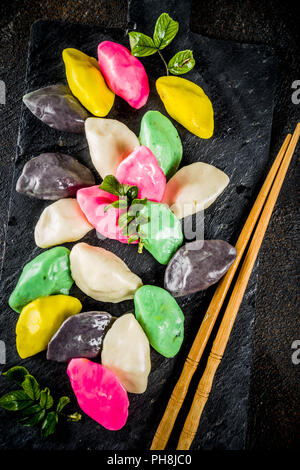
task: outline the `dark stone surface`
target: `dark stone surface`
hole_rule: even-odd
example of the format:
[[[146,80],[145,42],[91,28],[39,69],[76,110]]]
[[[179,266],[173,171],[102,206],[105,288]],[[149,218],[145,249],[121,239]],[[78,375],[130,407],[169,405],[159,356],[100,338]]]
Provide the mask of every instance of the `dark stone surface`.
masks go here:
[[[299,36],[294,13],[279,2],[230,2],[225,8],[219,0],[208,3],[197,2],[193,5],[192,30],[214,37],[249,42],[266,43],[275,47],[279,61],[279,78],[277,85],[274,122],[269,163],[258,165],[250,145],[234,148],[234,136],[238,135],[240,146],[249,139],[252,129],[245,126],[228,111],[231,105],[256,113],[264,108],[264,103],[245,93],[235,96],[229,85],[228,71],[242,73],[234,53],[240,48],[232,42],[226,45],[231,48],[231,55],[222,67],[222,53],[216,62],[209,63],[205,46],[209,41],[204,38],[194,44],[200,68],[188,75],[190,79],[202,80],[219,114],[225,118],[216,125],[216,146],[204,144],[200,160],[215,164],[226,171],[225,157],[229,161],[228,169],[235,165],[239,168],[241,156],[248,152],[249,164],[255,171],[251,178],[248,172],[242,174],[235,173],[231,186],[206,215],[206,237],[220,237],[233,242],[269,165],[287,132],[292,131],[299,116],[299,108],[291,103],[291,83],[299,77],[299,47],[296,42]],[[272,448],[297,446],[297,412],[299,405],[299,384],[296,365],[291,362],[291,343],[295,340],[297,295],[296,270],[296,204],[291,204],[295,199],[296,175],[294,158],[262,250],[254,341],[247,448]],[[8,101],[0,116],[3,160],[1,167],[2,196],[1,201],[1,216],[6,220],[11,169],[9,163],[14,153],[21,98],[25,91],[23,82],[27,47],[23,37],[28,38],[29,26],[34,19],[45,17],[126,27],[126,2],[109,1],[91,2],[49,2],[41,4],[37,1],[24,2],[1,2],[1,79],[6,82]],[[5,439],[0,441],[1,448],[67,448],[100,448],[101,436],[110,441],[110,448],[148,448],[161,415],[191,342],[213,291],[209,289],[205,298],[193,295],[180,305],[188,312],[185,344],[179,356],[173,360],[165,360],[153,353],[152,384],[142,398],[130,400],[135,420],[129,423],[112,443],[109,433],[95,427],[87,418],[80,424],[66,424],[56,437],[41,443],[37,438],[36,431],[12,426],[8,414],[1,414],[1,425],[5,430]],[[255,276],[254,272],[223,360],[216,377],[213,394],[203,417],[193,448],[241,448],[244,444],[246,424],[247,390],[253,318]],[[9,219],[10,232],[8,237],[11,265],[5,264],[5,284],[8,291],[15,283],[20,265],[19,257],[25,249],[24,263],[39,252],[30,235],[43,205],[35,206],[27,199],[14,197],[12,211],[21,210],[28,214],[21,228],[15,215]],[[45,357],[42,353],[30,361],[22,361],[38,376],[44,385],[56,383],[56,393],[72,393],[66,379],[64,366],[54,364],[45,365]],[[16,320],[14,314],[6,310],[1,313],[1,339],[6,340],[8,361],[11,365],[18,362],[12,335]],[[84,163],[86,156],[86,147],[79,141],[71,141],[50,130],[47,139],[47,150],[67,148]],[[22,150],[24,154],[16,165],[19,172],[25,160],[39,150],[44,141],[42,131],[31,139],[33,146]],[[172,448],[201,373],[199,367],[186,404],[179,418],[179,426],[170,444]],[[58,72],[63,80],[61,64],[55,65],[57,50],[47,65],[47,85]],[[154,77],[164,71],[154,57],[143,61]],[[252,89],[257,90],[257,62],[248,57],[253,81]],[[128,109],[119,101],[114,111],[120,120],[126,121]],[[42,78],[33,69],[29,75],[29,87],[41,86]],[[183,143],[186,149],[185,164],[193,147],[193,140],[186,134]],[[147,258],[149,262],[147,272],[142,274],[146,282],[156,281],[151,271],[153,260]],[[135,268],[136,257],[130,252],[121,257]],[[150,415],[151,427],[144,429],[146,407]],[[86,51],[100,41],[101,37],[91,38]],[[85,299],[85,309],[96,307],[90,299]],[[138,118],[132,121],[131,128],[138,133]],[[219,77],[224,74],[222,87],[216,81],[216,69]],[[185,48],[188,40],[184,37],[176,43]],[[118,315],[122,310],[114,305],[110,312]],[[267,133],[260,139],[266,143],[268,139]],[[3,381],[2,391],[8,389],[7,383]],[[266,113],[270,126],[272,113]],[[226,226],[222,214],[226,208]],[[95,238],[87,236],[87,240],[95,243]],[[266,156],[266,149],[261,145],[261,152]],[[265,100],[271,91],[267,86]],[[121,307],[123,312],[127,310],[128,304]],[[245,46],[245,55],[251,55]],[[252,47],[253,57],[257,49]]]

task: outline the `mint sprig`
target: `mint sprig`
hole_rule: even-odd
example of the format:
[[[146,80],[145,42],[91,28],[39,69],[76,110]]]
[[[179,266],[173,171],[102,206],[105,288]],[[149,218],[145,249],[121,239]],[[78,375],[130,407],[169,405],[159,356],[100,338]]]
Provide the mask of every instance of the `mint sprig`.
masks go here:
[[[78,412],[71,415],[65,415],[61,412],[70,401],[70,397],[61,397],[54,410],[54,400],[48,388],[41,390],[40,386],[37,381],[28,371],[25,367],[16,366],[1,374],[23,388],[9,392],[0,398],[0,406],[6,410],[17,412],[18,422],[24,426],[30,427],[31,426],[40,425],[41,433],[42,437],[47,437],[54,433],[57,425],[61,416],[67,417],[67,420],[77,421],[82,418]]]
[[[141,226],[149,222],[150,218],[139,214],[140,212],[147,201],[147,197],[143,199],[134,199],[131,204],[127,212],[122,214],[119,218],[118,224],[122,229],[122,234],[129,237],[128,240],[128,244],[139,241],[138,252],[141,253],[143,248],[143,245],[140,239],[140,234]]]
[[[102,182],[99,187],[101,189],[104,191],[109,192],[109,193],[120,197],[125,195],[126,194],[126,190],[125,185],[123,185],[119,182],[115,176],[111,175],[107,175]]]
[[[167,75],[171,74],[178,75],[184,74],[190,71],[194,67],[195,63],[192,51],[190,50],[179,51],[167,64],[161,52],[165,47],[171,43],[177,34],[179,29],[179,23],[171,18],[167,13],[162,13],[157,20],[154,29],[153,38],[142,33],[134,31],[129,32],[129,39],[132,55],[139,57],[151,56],[157,52],[161,58],[166,68]]]
[[[109,193],[119,197],[119,200],[112,203],[106,206],[104,210],[106,212],[110,207],[119,208],[126,208],[126,204],[128,207],[137,196],[139,190],[137,186],[133,185],[123,184],[119,182],[115,176],[111,175],[107,175],[102,182],[99,187],[102,190]],[[125,201],[126,203],[120,201]]]
[[[141,225],[148,223],[150,219],[144,216],[140,216],[139,213],[147,202],[147,198],[141,199],[137,198],[139,191],[139,187],[120,183],[114,175],[107,175],[104,179],[99,188],[111,194],[118,196],[120,198],[104,207],[104,212],[107,212],[111,208],[123,210],[125,211],[119,215],[118,224],[122,231],[123,235],[128,237],[128,245],[139,240],[139,252],[142,252],[142,245],[139,234]]]

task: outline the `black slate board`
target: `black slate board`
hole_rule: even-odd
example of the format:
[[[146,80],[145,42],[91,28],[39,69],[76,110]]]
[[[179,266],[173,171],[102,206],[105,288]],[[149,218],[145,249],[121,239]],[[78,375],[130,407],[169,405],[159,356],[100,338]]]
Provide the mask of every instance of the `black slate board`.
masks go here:
[[[205,238],[221,238],[234,244],[269,165],[268,156],[272,119],[275,76],[275,61],[271,50],[263,46],[245,45],[209,39],[189,32],[190,0],[179,1],[171,0],[149,2],[135,0],[129,4],[129,26],[150,34],[160,13],[165,11],[180,22],[180,31],[174,43],[165,50],[167,60],[179,49],[193,49],[196,62],[195,69],[185,77],[199,84],[212,100],[215,113],[215,132],[213,138],[207,141],[198,139],[175,122],[183,143],[184,153],[182,166],[199,160],[210,163],[225,171],[230,178],[230,185],[218,199],[205,213]],[[38,377],[41,384],[54,390],[57,397],[65,393],[73,398],[69,409],[77,407],[65,371],[66,365],[46,361],[45,352],[23,361],[16,355],[14,330],[18,316],[7,307],[7,300],[17,281],[22,266],[42,251],[34,245],[33,230],[42,210],[48,203],[29,199],[15,192],[15,183],[26,161],[44,151],[60,151],[72,154],[92,169],[85,138],[52,130],[41,123],[23,106],[21,116],[2,277],[3,283],[0,323],[1,338],[6,342],[7,366],[22,364]],[[38,438],[37,430],[14,425],[7,413],[1,412],[1,435],[0,448],[142,450],[148,449],[165,406],[214,290],[213,287],[206,292],[178,299],[185,315],[185,341],[179,354],[174,359],[167,359],[151,351],[152,370],[147,391],[142,395],[130,395],[130,414],[126,425],[120,432],[109,432],[86,416],[80,423],[62,425],[56,436],[43,441]],[[254,271],[222,362],[217,372],[212,392],[202,417],[201,424],[191,449],[242,449],[245,444],[252,330],[254,315],[256,275]],[[66,47],[76,47],[95,57],[98,43],[104,40],[112,40],[128,46],[128,38],[124,30],[44,21],[33,24],[31,33],[26,81],[26,92],[65,80],[61,52]],[[99,241],[94,232],[87,235],[84,240],[94,245],[99,244],[120,256],[146,283],[162,285],[164,269],[146,252],[139,256],[134,246],[127,247],[111,240]],[[155,79],[165,72],[157,55],[142,59],[149,76],[151,91],[148,103],[142,110],[135,111],[118,97],[109,117],[123,121],[138,135],[140,119],[147,109],[156,109],[166,113],[155,91]],[[74,286],[70,293],[83,300],[84,309],[104,309],[117,316],[132,308],[132,302],[117,304],[102,304],[86,297]],[[202,369],[200,367],[192,383],[185,407],[180,415],[169,447],[174,448],[187,406],[190,402]],[[9,384],[1,379],[1,394],[9,389]]]

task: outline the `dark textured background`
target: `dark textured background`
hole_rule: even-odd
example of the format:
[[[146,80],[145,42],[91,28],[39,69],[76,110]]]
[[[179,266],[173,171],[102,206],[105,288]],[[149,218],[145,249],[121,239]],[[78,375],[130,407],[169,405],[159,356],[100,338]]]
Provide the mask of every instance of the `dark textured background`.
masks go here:
[[[296,169],[298,151],[293,160],[261,251],[259,271],[248,423],[248,448],[295,448],[299,443],[299,380],[299,366],[292,364],[292,341],[299,339],[299,311],[297,307],[299,296],[297,288],[298,249],[297,238],[297,181],[299,174]],[[275,155],[286,133],[291,132],[300,116],[300,107],[291,103],[292,82],[300,78],[299,55],[299,13],[290,7],[288,2],[233,1],[229,2],[211,1],[207,2],[193,2],[191,29],[209,37],[234,40],[241,42],[271,45],[274,49],[279,63],[271,146],[271,157]],[[111,26],[126,27],[127,1],[57,1],[44,3],[30,0],[26,2],[1,2],[0,11],[1,39],[0,58],[0,78],[7,84],[7,105],[1,108],[0,120],[1,178],[1,240],[2,244],[6,228],[7,208],[10,189],[12,162],[15,152],[21,101],[24,89],[24,81],[30,25],[37,19],[44,18],[65,20],[70,22],[99,23]]]

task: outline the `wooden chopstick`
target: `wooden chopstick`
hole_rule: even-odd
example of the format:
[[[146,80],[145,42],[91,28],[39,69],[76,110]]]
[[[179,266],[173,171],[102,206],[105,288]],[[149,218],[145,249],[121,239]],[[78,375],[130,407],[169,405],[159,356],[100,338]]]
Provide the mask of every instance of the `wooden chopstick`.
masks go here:
[[[177,448],[179,450],[186,450],[190,448],[198,428],[200,419],[211,390],[214,377],[223,355],[235,320],[247,286],[250,276],[267,228],[276,202],[295,149],[300,133],[300,123],[298,123],[289,145],[285,154],[270,192],[255,231],[230,298],[209,356],[206,367],[200,381],[189,412],[180,436]]]
[[[167,443],[179,412],[187,392],[191,380],[200,360],[230,285],[243,254],[264,204],[267,196],[287,148],[291,138],[290,133],[286,138],[259,193],[236,244],[237,256],[235,261],[227,273],[220,282],[217,288],[188,355],[183,368],[182,372],[170,398],[164,414],[155,434],[150,450],[164,450]]]

